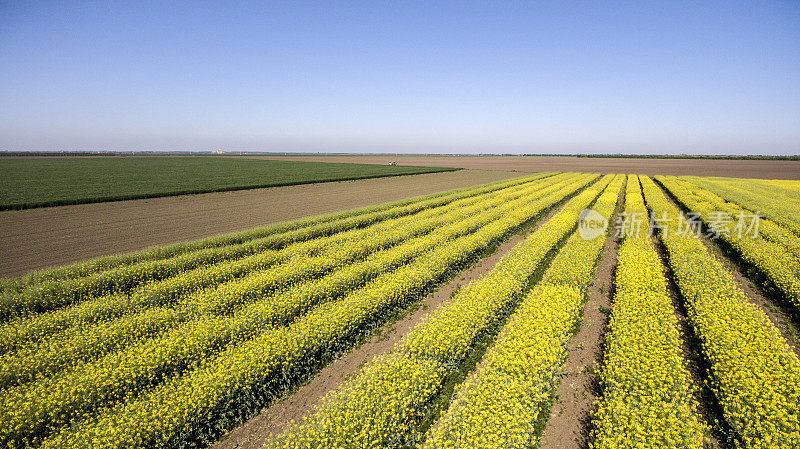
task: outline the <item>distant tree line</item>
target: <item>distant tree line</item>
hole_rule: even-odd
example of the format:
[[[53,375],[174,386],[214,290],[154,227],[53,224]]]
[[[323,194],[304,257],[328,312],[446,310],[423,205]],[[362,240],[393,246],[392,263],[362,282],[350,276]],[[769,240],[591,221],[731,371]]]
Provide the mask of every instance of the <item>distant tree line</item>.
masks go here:
[[[444,157],[467,156],[518,156],[600,158],[672,159],[698,159],[721,160],[788,160],[795,161],[800,160],[800,155],[696,155],[684,154],[674,155],[652,154],[582,154],[578,153],[568,154],[538,153],[502,153],[460,154],[456,153],[444,154],[416,153],[311,153],[274,152],[242,151],[225,152],[226,155],[304,155],[308,156],[313,155],[408,156],[440,156]],[[39,156],[158,156],[187,155],[215,155],[213,151],[170,152],[148,151],[29,151],[0,151],[0,156],[18,156],[22,157]]]

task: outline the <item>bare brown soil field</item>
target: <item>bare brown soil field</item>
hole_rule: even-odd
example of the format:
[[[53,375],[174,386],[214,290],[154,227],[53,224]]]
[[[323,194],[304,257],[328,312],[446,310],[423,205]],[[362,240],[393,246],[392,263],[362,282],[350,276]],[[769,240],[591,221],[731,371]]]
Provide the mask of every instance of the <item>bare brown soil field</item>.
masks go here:
[[[43,208],[0,212],[0,276],[16,276],[31,270],[74,262],[111,254],[138,250],[151,246],[191,240],[299,218],[398,200],[410,197],[517,177],[522,174],[508,171],[464,170],[460,171],[259,189]]]
[[[401,165],[456,167],[477,169],[514,170],[526,172],[557,171],[571,171],[607,173],[633,173],[651,176],[658,175],[685,175],[800,180],[800,161],[768,160],[669,159],[629,158],[588,158],[545,156],[449,156],[393,155],[294,155],[287,156],[265,155],[263,156],[243,156],[250,157],[289,160],[327,162],[371,163],[384,164],[394,160]]]

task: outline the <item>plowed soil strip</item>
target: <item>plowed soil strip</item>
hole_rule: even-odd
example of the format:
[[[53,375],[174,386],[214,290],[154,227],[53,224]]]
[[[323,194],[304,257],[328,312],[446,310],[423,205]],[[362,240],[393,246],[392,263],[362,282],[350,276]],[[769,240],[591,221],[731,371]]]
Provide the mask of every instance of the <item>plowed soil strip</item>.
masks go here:
[[[493,268],[498,261],[516,245],[522,241],[540,225],[550,219],[564,204],[560,204],[543,217],[536,220],[535,226],[526,227],[511,236],[497,247],[492,253],[480,259],[471,267],[459,273],[422,300],[419,305],[408,310],[401,318],[380,328],[375,335],[355,349],[335,360],[321,370],[307,383],[301,386],[290,395],[266,408],[259,414],[231,432],[212,447],[216,449],[232,449],[236,448],[251,449],[259,448],[269,439],[270,435],[279,433],[286,429],[293,420],[298,421],[308,414],[325,395],[336,389],[375,357],[391,350],[398,341],[418,324],[424,315],[448,300],[462,286],[482,277]]]
[[[151,246],[197,239],[289,220],[403,199],[410,197],[513,178],[523,174],[506,171],[462,170],[461,171],[261,189],[66,206],[0,212],[0,277],[16,276],[31,270],[79,261],[101,256],[138,250]]]

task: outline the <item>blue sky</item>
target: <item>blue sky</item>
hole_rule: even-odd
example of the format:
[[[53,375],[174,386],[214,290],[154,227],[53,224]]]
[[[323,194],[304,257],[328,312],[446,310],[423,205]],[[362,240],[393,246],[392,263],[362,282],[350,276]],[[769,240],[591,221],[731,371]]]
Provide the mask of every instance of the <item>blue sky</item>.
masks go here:
[[[0,150],[176,150],[500,153],[607,153],[800,154],[800,1],[625,2],[136,2],[0,1]]]

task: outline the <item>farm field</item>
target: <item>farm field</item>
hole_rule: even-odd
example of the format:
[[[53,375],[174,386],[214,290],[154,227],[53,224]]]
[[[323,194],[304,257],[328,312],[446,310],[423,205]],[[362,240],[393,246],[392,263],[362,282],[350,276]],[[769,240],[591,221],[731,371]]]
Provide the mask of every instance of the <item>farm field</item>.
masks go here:
[[[280,160],[384,164],[388,160],[394,160],[403,165],[452,167],[473,169],[512,170],[523,172],[568,171],[595,172],[605,174],[612,173],[636,173],[650,176],[667,175],[720,176],[739,178],[757,178],[785,180],[800,180],[800,160],[775,160],[695,159],[575,157],[567,156],[494,156],[402,155],[334,155],[314,154],[312,155],[250,155],[246,157]]]
[[[800,318],[800,185],[793,181],[563,172],[545,172],[516,177],[336,212],[36,271],[0,282],[0,443],[9,447],[73,448],[228,447],[289,448],[354,447],[489,448],[545,447],[786,448],[800,442]],[[418,176],[464,176],[459,172]]]
[[[123,252],[137,251],[152,246],[210,237],[215,235],[245,230],[258,226],[392,201],[517,177],[520,173],[482,170],[460,170],[456,171],[334,182],[145,199],[18,210],[0,211],[0,227],[3,237],[0,247],[0,276],[20,275],[28,271]]]
[[[370,164],[330,163],[303,161],[271,161],[240,158],[196,157],[155,157],[0,157],[0,209],[21,209],[57,205],[88,203],[200,193],[380,177],[448,171],[454,168],[394,166]]]

